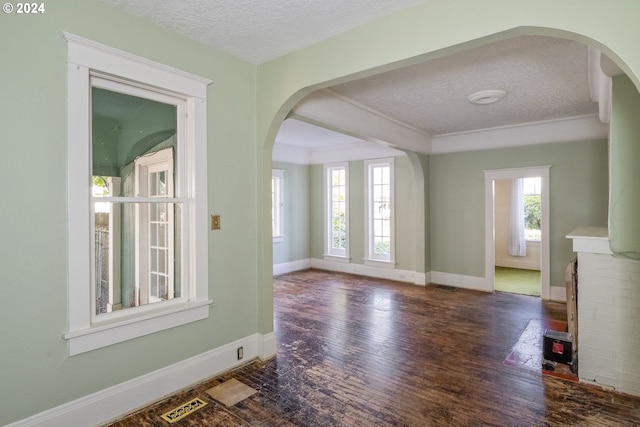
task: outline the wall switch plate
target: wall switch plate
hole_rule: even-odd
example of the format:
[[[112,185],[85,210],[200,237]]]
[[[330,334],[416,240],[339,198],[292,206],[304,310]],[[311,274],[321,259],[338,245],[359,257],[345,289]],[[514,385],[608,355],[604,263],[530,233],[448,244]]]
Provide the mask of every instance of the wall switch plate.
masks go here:
[[[218,230],[221,228],[220,219],[220,215],[211,215],[211,230]]]

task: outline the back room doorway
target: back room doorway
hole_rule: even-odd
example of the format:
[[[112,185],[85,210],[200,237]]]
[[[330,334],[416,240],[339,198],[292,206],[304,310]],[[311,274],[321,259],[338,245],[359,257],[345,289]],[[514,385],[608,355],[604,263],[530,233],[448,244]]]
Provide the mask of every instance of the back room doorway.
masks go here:
[[[487,284],[492,290],[497,291],[530,295],[546,299],[550,299],[549,260],[549,166],[493,170],[485,171],[485,187],[486,219],[485,234],[486,238],[485,273]]]

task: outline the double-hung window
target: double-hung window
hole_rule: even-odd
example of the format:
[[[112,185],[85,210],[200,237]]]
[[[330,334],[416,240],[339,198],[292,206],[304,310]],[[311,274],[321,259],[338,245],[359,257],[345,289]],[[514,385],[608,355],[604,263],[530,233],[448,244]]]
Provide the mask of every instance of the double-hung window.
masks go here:
[[[333,164],[325,165],[324,171],[325,175],[325,225],[324,229],[325,251],[325,258],[341,261],[348,261],[349,255],[349,210],[348,173],[349,175],[348,163],[337,163]]]
[[[365,177],[366,199],[365,237],[367,254],[365,264],[387,267],[394,267],[394,249],[395,245],[394,238],[394,162],[392,158],[365,161]]]
[[[208,295],[206,152],[206,97],[208,80],[65,33],[68,45],[68,145],[69,317],[67,338],[71,355],[88,351],[208,317],[210,301]]]

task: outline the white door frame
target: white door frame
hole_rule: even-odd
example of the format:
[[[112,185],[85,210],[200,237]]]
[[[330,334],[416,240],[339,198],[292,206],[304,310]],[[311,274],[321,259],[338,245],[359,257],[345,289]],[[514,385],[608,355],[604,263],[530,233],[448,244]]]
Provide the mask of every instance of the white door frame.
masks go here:
[[[494,291],[495,273],[495,245],[494,212],[494,180],[535,177],[541,177],[541,209],[542,213],[541,224],[541,299],[550,300],[550,255],[549,232],[549,170],[551,165],[543,166],[503,169],[485,170],[485,279],[487,289]]]

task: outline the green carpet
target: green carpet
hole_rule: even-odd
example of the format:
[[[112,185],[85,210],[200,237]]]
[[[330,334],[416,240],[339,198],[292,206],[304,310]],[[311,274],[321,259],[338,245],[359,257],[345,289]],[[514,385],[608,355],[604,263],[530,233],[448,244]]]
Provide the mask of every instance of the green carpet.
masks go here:
[[[503,267],[495,267],[495,290],[497,291],[536,296],[540,296],[540,291],[541,287],[540,280],[540,271],[519,269]]]

